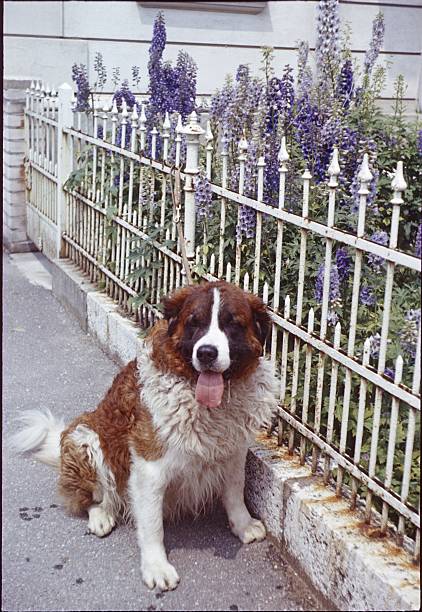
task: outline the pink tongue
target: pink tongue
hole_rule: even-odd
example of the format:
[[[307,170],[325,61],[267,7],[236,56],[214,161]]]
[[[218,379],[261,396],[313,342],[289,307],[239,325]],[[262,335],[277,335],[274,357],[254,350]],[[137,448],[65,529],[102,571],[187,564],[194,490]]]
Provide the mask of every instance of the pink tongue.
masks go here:
[[[218,407],[221,403],[224,390],[224,383],[222,374],[214,372],[201,372],[198,378],[196,389],[196,399],[199,403],[211,408]]]

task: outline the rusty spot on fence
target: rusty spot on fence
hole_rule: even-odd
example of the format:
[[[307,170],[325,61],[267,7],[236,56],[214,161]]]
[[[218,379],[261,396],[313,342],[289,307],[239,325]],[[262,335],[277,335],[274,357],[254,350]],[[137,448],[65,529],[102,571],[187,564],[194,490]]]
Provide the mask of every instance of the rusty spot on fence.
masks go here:
[[[371,539],[385,539],[387,534],[382,532],[380,528],[369,524],[364,521],[360,521],[356,526],[362,534],[366,536]]]

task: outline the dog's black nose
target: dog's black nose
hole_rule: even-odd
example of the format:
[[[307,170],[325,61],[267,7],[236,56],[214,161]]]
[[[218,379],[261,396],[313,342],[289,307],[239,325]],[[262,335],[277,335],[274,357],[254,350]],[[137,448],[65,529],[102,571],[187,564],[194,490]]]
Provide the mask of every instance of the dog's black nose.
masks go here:
[[[203,345],[198,348],[197,353],[197,357],[201,364],[208,365],[210,364],[217,358],[218,354],[217,348],[211,345]]]

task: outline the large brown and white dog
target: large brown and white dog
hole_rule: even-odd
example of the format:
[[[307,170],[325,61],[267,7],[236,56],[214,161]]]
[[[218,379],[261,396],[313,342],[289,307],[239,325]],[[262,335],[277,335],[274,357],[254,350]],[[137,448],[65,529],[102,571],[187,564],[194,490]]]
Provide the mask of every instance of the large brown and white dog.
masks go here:
[[[276,383],[270,363],[261,356],[270,325],[270,318],[261,299],[227,283],[219,281],[198,286],[183,287],[164,300],[164,318],[155,325],[135,360],[131,362],[116,376],[110,389],[95,411],[82,414],[67,427],[48,413],[29,411],[22,417],[27,427],[14,436],[13,445],[21,452],[36,450],[38,459],[59,468],[59,490],[71,512],[87,512],[89,517],[88,530],[100,537],[110,533],[121,513],[134,516],[141,552],[141,568],[143,580],[149,588],[172,589],[178,585],[179,577],[174,567],[168,562],[163,543],[163,516],[173,516],[183,512],[197,513],[213,498],[221,496],[233,532],[244,544],[265,538],[265,526],[250,515],[244,503],[244,474],[247,449],[257,429],[269,420],[276,407]]]

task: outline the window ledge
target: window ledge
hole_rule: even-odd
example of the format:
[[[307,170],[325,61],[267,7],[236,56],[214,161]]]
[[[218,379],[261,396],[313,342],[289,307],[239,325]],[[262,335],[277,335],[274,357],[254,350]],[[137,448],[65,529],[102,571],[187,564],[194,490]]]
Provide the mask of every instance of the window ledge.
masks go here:
[[[176,1],[174,2],[158,1],[151,0],[153,1],[142,1],[138,3],[145,8],[178,9],[206,11],[221,12],[241,13],[252,14],[258,14],[264,9],[267,2],[263,1],[240,2],[238,1],[227,2],[209,1],[182,2]]]

